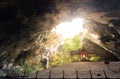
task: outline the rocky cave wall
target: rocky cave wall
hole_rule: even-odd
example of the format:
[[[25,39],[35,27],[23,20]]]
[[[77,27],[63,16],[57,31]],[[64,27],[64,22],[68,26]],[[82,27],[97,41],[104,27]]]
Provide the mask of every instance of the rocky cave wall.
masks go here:
[[[49,34],[50,30],[54,27],[61,22],[65,21],[70,20],[75,17],[80,17],[85,18],[85,19],[90,21],[91,26],[88,24],[91,31],[99,35],[99,39],[102,43],[103,46],[111,51],[115,52],[118,56],[119,58],[120,54],[119,50],[120,48],[120,21],[120,0],[1,0],[0,3],[0,62],[5,61],[11,62],[15,60],[15,62],[19,62],[21,58],[26,59],[31,59],[37,55],[41,55],[45,50],[46,41],[50,40],[48,39],[47,39],[46,35]],[[111,44],[112,44],[114,48],[110,48]]]

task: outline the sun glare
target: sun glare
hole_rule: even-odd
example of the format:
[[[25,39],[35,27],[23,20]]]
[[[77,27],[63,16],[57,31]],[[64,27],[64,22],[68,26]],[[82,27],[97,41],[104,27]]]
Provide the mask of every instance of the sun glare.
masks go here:
[[[78,33],[86,31],[85,30],[83,27],[83,19],[81,18],[75,18],[77,19],[73,19],[73,20],[69,22],[65,22],[61,23],[60,24],[55,27],[57,28],[53,28],[52,31],[55,32],[55,33],[60,35],[64,38],[71,38],[78,34]]]

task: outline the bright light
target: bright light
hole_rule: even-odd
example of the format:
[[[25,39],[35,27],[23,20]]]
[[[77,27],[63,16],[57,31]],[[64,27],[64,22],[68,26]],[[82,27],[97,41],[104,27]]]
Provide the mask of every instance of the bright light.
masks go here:
[[[78,34],[78,33],[86,31],[85,30],[83,27],[83,19],[81,18],[77,18],[75,19],[74,19],[70,22],[64,22],[56,26],[56,28],[53,28],[52,31],[55,32],[57,33],[55,34],[59,34],[64,38],[71,38]]]

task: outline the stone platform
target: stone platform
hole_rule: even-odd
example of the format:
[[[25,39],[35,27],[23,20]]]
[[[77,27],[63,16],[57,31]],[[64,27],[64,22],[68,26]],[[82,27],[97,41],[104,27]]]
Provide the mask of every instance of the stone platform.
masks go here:
[[[40,71],[35,72],[37,73],[29,74],[28,76],[24,76],[21,78],[23,78],[27,79],[25,78],[38,79],[120,79],[120,62],[106,62],[106,65],[105,62],[73,62],[75,63],[70,63],[66,64],[56,67]]]

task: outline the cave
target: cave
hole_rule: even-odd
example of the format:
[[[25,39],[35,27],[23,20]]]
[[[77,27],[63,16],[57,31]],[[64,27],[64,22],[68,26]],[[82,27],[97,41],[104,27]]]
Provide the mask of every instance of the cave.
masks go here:
[[[31,69],[27,71],[29,72],[35,69],[35,71],[50,68],[48,64],[46,67],[46,63],[52,65],[50,67],[55,67],[62,64],[68,63],[70,58],[68,54],[69,53],[73,51],[81,51],[84,47],[88,51],[94,50],[100,58],[101,59],[97,62],[102,61],[119,61],[120,59],[120,4],[120,0],[1,0],[0,3],[0,62],[1,62],[0,66],[0,70],[8,69],[6,70],[8,70],[12,68],[18,67],[21,69],[27,68],[26,67]],[[74,45],[70,40],[74,40],[76,45]],[[73,37],[74,35],[79,36],[74,38]],[[77,61],[81,62],[79,59]],[[70,45],[72,46],[70,49]],[[67,43],[70,42],[69,44]],[[66,50],[65,48],[66,45]],[[71,59],[70,62],[72,61]]]

